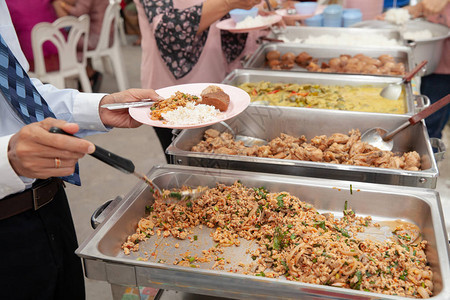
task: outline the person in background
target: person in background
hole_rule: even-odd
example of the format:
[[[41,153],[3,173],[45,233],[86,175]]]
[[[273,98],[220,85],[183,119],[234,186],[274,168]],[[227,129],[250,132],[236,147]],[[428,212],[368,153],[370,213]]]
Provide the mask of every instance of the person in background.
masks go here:
[[[96,48],[99,40],[105,11],[109,4],[109,0],[55,0],[53,4],[58,15],[60,17],[67,15],[78,17],[84,14],[89,15],[90,19],[89,33],[88,46],[88,50],[92,50]],[[98,92],[102,81],[102,74],[93,68],[91,59],[87,59],[87,66],[86,70],[91,82],[93,92]]]
[[[34,57],[32,49],[31,32],[34,26],[39,23],[44,22],[53,23],[58,17],[52,5],[52,0],[23,0],[19,1],[13,0],[6,0],[19,40],[23,52],[30,66],[30,70],[34,71]],[[57,48],[52,43],[48,42],[43,45],[44,58],[47,71],[54,71],[59,69],[59,61]]]
[[[125,30],[127,34],[133,35],[137,35],[137,39],[133,43],[133,45],[138,46],[142,45],[141,44],[141,35],[137,13],[136,4],[132,1],[134,0],[128,0],[124,3],[124,7],[122,9],[122,13],[125,23]]]
[[[142,40],[141,86],[145,88],[151,86],[156,89],[171,85],[200,82],[219,83],[224,79],[227,73],[240,66],[240,58],[254,51],[257,47],[256,40],[261,33],[259,31],[237,34],[219,30],[214,23],[227,17],[230,10],[238,8],[249,9],[256,5],[260,4],[261,0],[134,0],[137,8]],[[154,127],[164,150],[170,145],[172,137],[170,129]],[[167,154],[165,159],[169,160]]]
[[[432,104],[450,93],[450,36],[444,40],[441,58],[437,67],[433,74],[428,75],[421,78],[421,85],[420,87],[421,93],[429,97]],[[428,21],[450,27],[450,0],[423,0],[417,4],[418,5],[405,7],[414,18],[423,17]],[[442,131],[450,118],[450,107],[448,105],[425,119],[429,136],[431,137],[440,138],[442,137]]]
[[[77,161],[88,153],[93,153],[95,146],[89,141],[66,135],[49,133],[49,129],[53,126],[60,128],[68,133],[82,136],[99,132],[106,132],[111,127],[134,128],[142,125],[130,117],[127,110],[111,111],[100,106],[104,104],[133,101],[150,98],[156,101],[161,100],[154,90],[134,89],[112,94],[81,93],[72,89],[58,89],[27,76],[28,64],[20,46],[5,0],[0,0],[0,179],[0,240],[3,244],[0,248],[0,299],[68,299],[81,300],[85,298],[83,271],[80,259],[74,252],[77,247],[77,240],[70,210],[60,177],[71,183],[79,184]]]

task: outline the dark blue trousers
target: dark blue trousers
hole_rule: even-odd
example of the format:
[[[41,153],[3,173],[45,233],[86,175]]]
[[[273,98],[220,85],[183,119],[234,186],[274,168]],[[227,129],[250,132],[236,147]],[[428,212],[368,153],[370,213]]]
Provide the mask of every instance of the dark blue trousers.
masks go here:
[[[450,74],[430,74],[430,75],[422,77],[421,82],[421,93],[429,97],[432,103],[434,103],[450,93]],[[450,113],[450,106],[448,105],[424,120],[427,126],[428,133],[430,137],[441,138],[442,136],[442,131],[449,119]]]

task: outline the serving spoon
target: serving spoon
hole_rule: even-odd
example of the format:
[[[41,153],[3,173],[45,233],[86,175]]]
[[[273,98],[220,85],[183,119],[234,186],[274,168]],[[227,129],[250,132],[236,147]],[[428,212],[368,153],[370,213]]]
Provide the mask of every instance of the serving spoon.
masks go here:
[[[380,128],[373,128],[366,131],[361,137],[361,141],[366,142],[382,150],[388,151],[392,150],[393,146],[393,137],[398,133],[411,125],[414,125],[437,111],[450,103],[450,93],[448,95],[439,100],[431,105],[420,112],[410,117],[407,121],[403,123],[392,131],[388,132],[384,129]]]
[[[171,200],[181,200],[194,199],[200,197],[204,192],[207,188],[203,187],[199,187],[194,189],[190,189],[186,191],[173,191],[165,193],[152,181],[145,175],[135,171],[135,166],[131,160],[124,158],[96,145],[95,146],[95,151],[92,153],[90,155],[111,166],[127,174],[132,174],[145,182],[151,187],[152,191],[155,195],[160,196],[167,202],[171,202]],[[51,133],[57,133],[75,137],[77,137],[69,133],[68,133],[57,127],[51,127],[49,131]]]
[[[254,145],[261,146],[269,144],[266,140],[254,137],[241,135],[236,135],[235,131],[226,123],[224,122],[220,122],[221,126],[222,125],[232,134],[235,141],[242,141],[244,145],[244,146],[249,147],[256,146]]]
[[[402,86],[405,82],[409,82],[427,63],[429,61],[425,60],[420,63],[411,71],[404,76],[401,81],[394,83],[389,84],[385,87],[384,87],[380,93],[380,95],[384,98],[392,100],[398,100],[401,94],[402,90]]]

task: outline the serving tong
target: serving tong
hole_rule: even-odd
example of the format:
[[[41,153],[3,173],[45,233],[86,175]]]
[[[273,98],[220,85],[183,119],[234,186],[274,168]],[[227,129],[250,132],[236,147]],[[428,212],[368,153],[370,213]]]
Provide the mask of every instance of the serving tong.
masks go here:
[[[157,196],[161,196],[166,202],[171,202],[175,201],[191,199],[195,199],[201,196],[207,188],[205,187],[200,187],[183,191],[165,191],[160,189],[155,183],[142,173],[135,171],[135,166],[131,160],[122,157],[94,144],[95,146],[95,151],[92,153],[90,155],[103,162],[127,174],[132,174],[149,185],[152,193],[153,193]],[[51,133],[57,133],[75,137],[77,137],[69,133],[68,133],[57,127],[51,127],[49,131]]]

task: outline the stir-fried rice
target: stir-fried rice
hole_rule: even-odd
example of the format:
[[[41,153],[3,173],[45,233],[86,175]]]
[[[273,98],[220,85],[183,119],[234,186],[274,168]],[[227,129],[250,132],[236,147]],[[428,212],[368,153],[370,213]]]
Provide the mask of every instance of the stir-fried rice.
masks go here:
[[[133,251],[139,251],[139,243],[156,234],[166,237],[172,236],[179,239],[191,239],[192,229],[197,226],[205,226],[215,229],[211,235],[217,246],[203,251],[204,257],[192,257],[185,255],[181,261],[175,260],[174,264],[196,267],[195,263],[216,260],[215,267],[228,263],[218,256],[226,246],[240,246],[240,239],[253,240],[259,245],[259,249],[250,253],[255,261],[248,273],[253,275],[275,278],[282,276],[288,280],[360,290],[385,294],[422,298],[426,298],[432,295],[433,287],[433,274],[428,264],[425,252],[427,241],[414,240],[407,232],[408,228],[400,226],[394,230],[395,240],[387,240],[382,242],[359,239],[356,234],[371,226],[380,226],[372,223],[371,217],[358,217],[352,209],[345,207],[343,213],[344,217],[339,219],[330,213],[321,214],[313,207],[287,192],[271,193],[264,188],[248,188],[238,181],[230,186],[219,184],[214,188],[207,189],[201,197],[195,200],[184,199],[174,203],[167,203],[163,198],[157,197],[147,216],[140,220],[135,234],[130,235],[122,247],[126,255]]]
[[[192,95],[178,91],[174,95],[168,98],[161,101],[155,103],[151,108],[151,120],[164,120],[162,114],[176,109],[179,107],[186,107],[187,103],[192,102],[196,103],[199,102],[200,98],[194,95]]]

